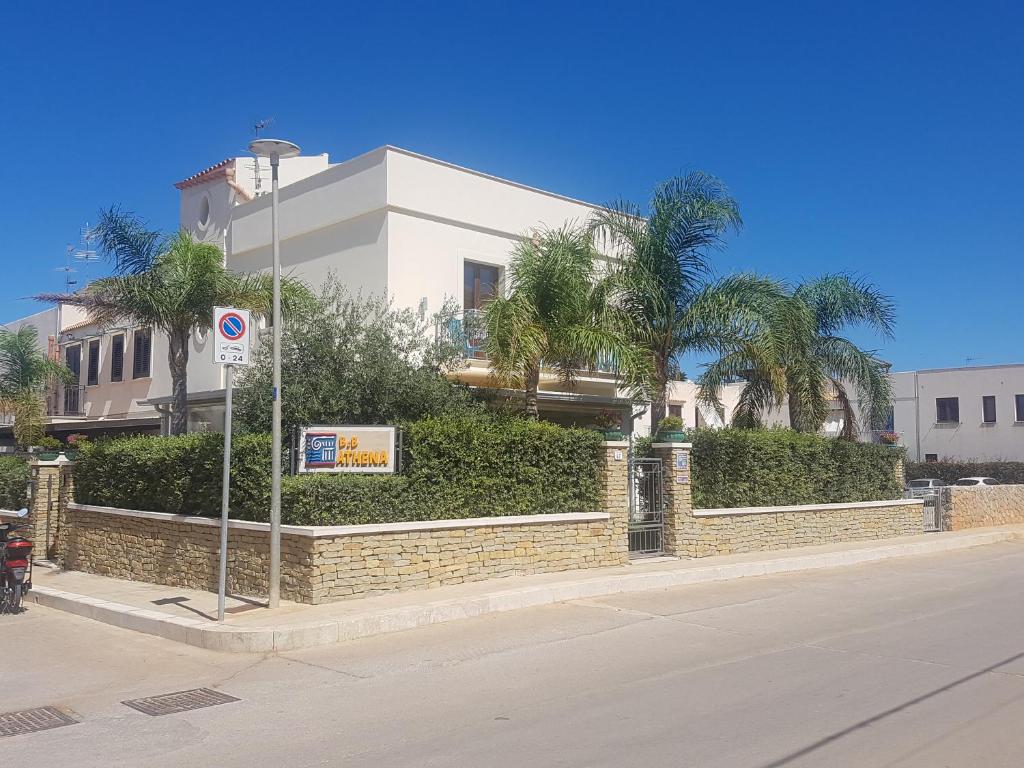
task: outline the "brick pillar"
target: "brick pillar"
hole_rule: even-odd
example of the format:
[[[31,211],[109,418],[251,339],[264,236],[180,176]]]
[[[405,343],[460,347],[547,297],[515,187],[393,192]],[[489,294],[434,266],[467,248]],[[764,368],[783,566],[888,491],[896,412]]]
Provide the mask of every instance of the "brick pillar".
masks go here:
[[[628,523],[629,513],[628,490],[628,453],[629,445],[627,441],[605,441],[600,471],[601,497],[601,510],[611,515],[611,528],[613,561],[626,565],[629,559],[628,545]]]
[[[692,444],[679,442],[653,443],[654,455],[662,461],[664,504],[663,526],[664,532],[663,549],[666,554],[684,557],[693,555],[693,542],[689,541],[686,532],[688,524],[692,519],[692,503],[690,477],[690,455]]]
[[[72,463],[61,455],[57,460],[51,461],[32,460],[35,483],[28,521],[30,528],[23,533],[33,541],[33,558],[38,560],[50,559],[54,556],[56,539],[66,505],[70,497],[70,483]]]

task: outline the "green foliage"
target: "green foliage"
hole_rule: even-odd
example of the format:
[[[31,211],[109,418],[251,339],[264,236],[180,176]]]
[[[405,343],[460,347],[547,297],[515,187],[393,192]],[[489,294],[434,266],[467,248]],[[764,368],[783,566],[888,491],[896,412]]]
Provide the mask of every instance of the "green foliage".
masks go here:
[[[981,462],[945,460],[938,462],[907,463],[906,468],[906,476],[908,480],[930,478],[937,478],[949,485],[961,478],[976,476],[995,478],[1004,484],[1024,484],[1024,462],[1002,461]]]
[[[679,431],[683,429],[684,424],[681,418],[674,416],[667,416],[661,420],[658,427],[659,431]]]
[[[597,509],[599,490],[598,477],[602,436],[592,431],[566,428],[544,422],[445,417],[427,419],[407,425],[404,441],[403,474],[395,476],[341,475],[312,475],[286,478],[282,484],[282,518],[285,523],[332,525],[564,512],[582,512]],[[84,446],[76,466],[76,499],[82,503],[179,514],[219,516],[222,435],[205,433],[176,437],[141,437],[104,440]],[[266,521],[269,513],[270,440],[268,435],[236,436],[233,446],[231,513],[233,518]]]
[[[785,429],[759,430],[724,429],[698,431],[693,435],[692,474],[694,507],[702,509],[736,507],[849,502],[900,498],[903,489],[896,476],[896,462],[904,453],[891,447],[829,438]]]
[[[102,326],[125,323],[160,329],[168,338],[168,365],[172,382],[173,405],[170,426],[172,435],[183,434],[187,426],[187,372],[189,352],[189,338],[193,331],[211,329],[215,306],[229,306],[250,310],[256,318],[270,314],[272,298],[272,277],[265,273],[236,273],[225,268],[223,252],[215,245],[197,240],[184,229],[170,238],[149,230],[136,216],[113,209],[104,213],[96,230],[104,254],[114,261],[118,273],[94,281],[75,294],[45,294],[37,296],[38,300],[80,306],[86,310],[90,321]],[[308,291],[298,282],[285,278],[281,284],[282,305],[286,313],[309,299]]]
[[[656,427],[665,414],[667,383],[679,376],[678,359],[688,351],[716,352],[738,332],[738,314],[750,295],[763,291],[768,282],[745,274],[711,282],[711,253],[724,246],[726,233],[743,225],[737,203],[719,179],[698,170],[657,185],[645,213],[636,203],[620,202],[596,212],[590,228],[600,235],[610,236],[621,258],[614,274],[617,302],[629,319],[631,340],[647,359],[653,380],[652,424]]]
[[[58,438],[52,436],[44,435],[35,442],[34,444],[45,450],[51,451],[59,450],[64,447]]]
[[[27,490],[31,471],[27,463],[19,458],[9,457],[0,457],[0,508],[16,510],[25,507],[28,501]]]
[[[219,515],[220,507],[223,437],[220,433],[197,433],[173,437],[126,437],[100,440],[83,445],[75,466],[75,499],[82,503],[176,514]],[[234,437],[232,449],[232,516],[247,519],[265,518],[269,509],[270,468],[270,435],[242,435]]]
[[[614,283],[609,276],[599,274],[595,268],[597,254],[590,229],[569,224],[557,229],[544,229],[516,244],[507,271],[507,295],[497,295],[488,302],[485,310],[486,350],[492,372],[502,385],[523,388],[525,395],[524,411],[527,418],[536,418],[540,370],[542,365],[556,369],[564,383],[571,386],[581,369],[593,369],[604,359],[614,359],[626,387],[638,394],[645,390],[650,374],[641,351],[628,339],[629,317],[614,299]]]
[[[420,320],[412,310],[397,310],[381,298],[349,297],[337,282],[331,278],[316,299],[303,306],[285,326],[282,337],[282,415],[285,435],[297,426],[320,424],[377,424],[419,419],[428,416],[469,414],[483,409],[473,400],[467,388],[447,378],[443,372],[460,364],[459,350],[434,342],[433,324]],[[235,395],[235,422],[240,430],[257,433],[270,429],[272,365],[270,344],[262,344],[252,365],[242,373]]]
[[[0,327],[0,411],[13,416],[13,435],[17,444],[23,448],[38,444],[44,434],[46,422],[46,412],[44,400],[46,389],[57,382],[71,383],[71,371],[61,363],[48,359],[39,348],[37,329],[31,325],[25,325],[15,332]]]
[[[893,301],[868,282],[841,274],[830,274],[777,292],[751,304],[746,310],[750,333],[738,343],[725,349],[700,377],[701,399],[716,406],[721,385],[737,378],[747,380],[733,418],[733,426],[753,427],[761,423],[765,414],[788,403],[789,423],[800,432],[818,432],[829,415],[831,399],[838,400],[844,419],[844,437],[852,439],[860,427],[872,428],[883,423],[892,399],[888,364],[872,351],[862,349],[840,334],[859,326],[891,339],[895,314]],[[860,406],[853,404],[855,394]]]

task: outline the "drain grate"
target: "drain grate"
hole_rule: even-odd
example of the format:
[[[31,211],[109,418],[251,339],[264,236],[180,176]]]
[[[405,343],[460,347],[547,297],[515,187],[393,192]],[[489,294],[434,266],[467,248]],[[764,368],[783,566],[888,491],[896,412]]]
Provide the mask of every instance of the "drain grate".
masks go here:
[[[122,703],[148,715],[157,716],[177,713],[238,701],[239,699],[223,693],[206,688],[199,688],[139,699],[122,701]]]
[[[78,723],[78,721],[64,712],[54,707],[48,707],[37,708],[0,714],[0,737],[4,737],[40,731]]]

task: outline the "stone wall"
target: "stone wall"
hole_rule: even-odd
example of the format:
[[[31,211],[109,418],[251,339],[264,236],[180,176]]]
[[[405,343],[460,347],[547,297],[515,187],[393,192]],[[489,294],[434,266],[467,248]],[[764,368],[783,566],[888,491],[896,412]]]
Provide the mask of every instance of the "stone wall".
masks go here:
[[[212,591],[216,591],[219,562],[219,520],[73,504],[69,504],[64,515],[64,534],[61,539],[59,555],[62,567],[117,578]],[[266,596],[269,559],[269,525],[232,521],[229,533],[228,592],[245,596]],[[281,597],[303,602],[311,591],[309,574],[313,560],[313,539],[283,531],[281,541]]]
[[[919,500],[900,500],[848,504],[801,505],[758,508],[697,510],[687,517],[683,526],[684,556],[698,557],[790,548],[840,542],[878,539],[923,533],[923,504]]]
[[[300,602],[317,603],[400,590],[426,588],[496,577],[613,565],[624,561],[612,543],[613,517],[605,513],[593,513],[352,526],[322,527],[282,526],[282,598]],[[61,556],[63,567],[112,577],[216,591],[219,550],[219,520],[72,504],[66,510],[67,535],[63,540]],[[236,595],[265,596],[269,554],[269,525],[232,520],[229,531],[228,591]]]
[[[971,528],[1024,523],[1024,485],[1002,485],[998,486],[948,486],[942,489],[942,530],[959,530]]]

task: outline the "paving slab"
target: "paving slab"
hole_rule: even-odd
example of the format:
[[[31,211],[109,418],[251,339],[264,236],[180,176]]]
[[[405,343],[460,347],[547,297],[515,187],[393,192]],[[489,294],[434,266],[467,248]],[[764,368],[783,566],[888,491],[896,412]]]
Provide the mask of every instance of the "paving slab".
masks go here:
[[[939,553],[1024,538],[1024,525],[964,531],[686,560],[667,558],[634,561],[627,566],[512,577],[314,605],[284,601],[272,611],[260,599],[232,596],[227,601],[228,616],[222,625],[214,621],[217,597],[214,593],[43,567],[36,568],[30,601],[106,623],[211,650],[236,653],[262,653],[307,648],[506,611],[575,600],[773,574],[837,567],[901,557]]]

